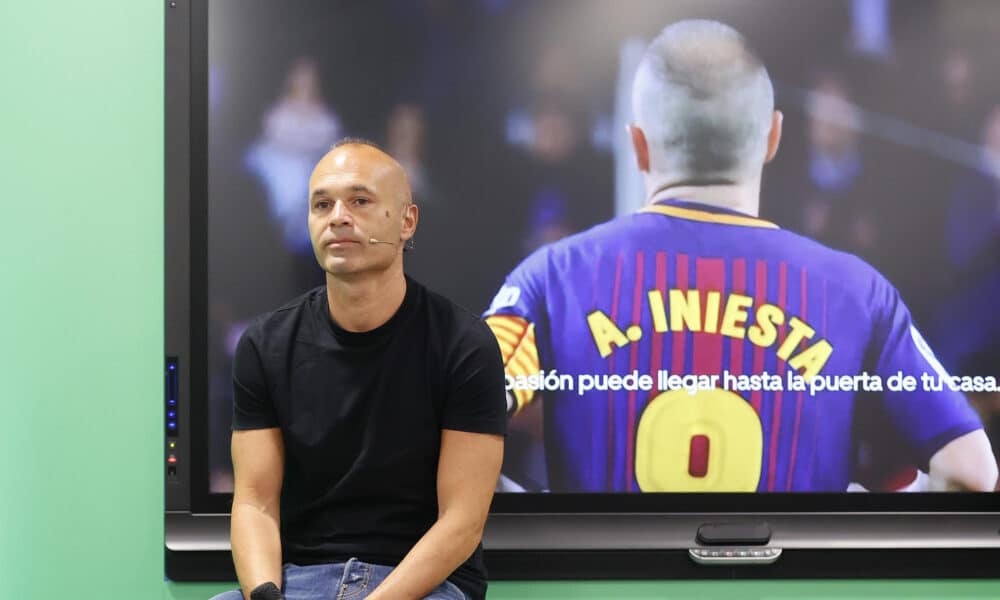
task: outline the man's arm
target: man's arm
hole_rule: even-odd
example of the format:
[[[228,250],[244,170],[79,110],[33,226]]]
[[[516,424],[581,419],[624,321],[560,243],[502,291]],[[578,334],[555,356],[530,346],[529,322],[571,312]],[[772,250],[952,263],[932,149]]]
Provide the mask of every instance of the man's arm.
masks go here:
[[[938,382],[950,381],[951,377],[914,324],[908,310],[896,290],[879,275],[874,281],[870,303],[877,308],[878,318],[874,325],[872,341],[879,352],[875,370],[885,381],[894,374],[902,373],[920,377],[922,382],[917,389],[909,392],[887,391],[882,394],[882,404],[894,429],[914,452],[915,465],[928,473],[927,488],[931,491],[993,491],[997,478],[997,465],[980,417],[962,392],[947,385],[932,390],[922,383],[923,377],[937,378]],[[942,446],[940,440],[951,439]]]
[[[231,523],[231,543],[234,562],[244,597],[249,598],[252,590],[260,584],[270,581],[280,587],[282,582],[281,551],[279,524],[280,495],[284,466],[284,448],[280,428],[233,431],[232,440],[232,456],[235,479]]]
[[[410,600],[423,598],[442,582],[472,554],[481,539],[490,504],[500,471],[503,453],[503,437],[499,435],[474,433],[444,429],[442,433],[437,479],[439,514],[437,520],[400,563],[369,597],[370,600]]]
[[[968,491],[991,492],[997,487],[998,469],[989,440],[983,430],[979,429],[958,437],[944,446],[933,455],[929,462],[929,491]]]

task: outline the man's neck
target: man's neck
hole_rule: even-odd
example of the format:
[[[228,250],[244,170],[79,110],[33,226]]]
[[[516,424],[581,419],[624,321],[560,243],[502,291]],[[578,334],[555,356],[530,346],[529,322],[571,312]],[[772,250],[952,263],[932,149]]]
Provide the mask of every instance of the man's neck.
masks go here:
[[[671,199],[684,200],[735,211],[758,217],[759,209],[760,177],[751,181],[737,182],[717,181],[697,182],[651,176],[647,174],[645,181],[648,201]]]
[[[330,316],[337,325],[350,332],[361,332],[370,331],[384,324],[398,311],[405,297],[407,284],[401,267],[393,267],[384,272],[343,278],[326,274],[326,287]]]

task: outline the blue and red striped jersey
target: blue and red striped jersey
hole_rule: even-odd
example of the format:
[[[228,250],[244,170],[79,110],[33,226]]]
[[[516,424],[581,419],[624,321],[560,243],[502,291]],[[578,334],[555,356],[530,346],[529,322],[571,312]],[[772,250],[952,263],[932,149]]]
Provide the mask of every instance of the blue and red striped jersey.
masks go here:
[[[549,490],[557,492],[653,491],[844,491],[853,478],[860,416],[883,415],[899,443],[887,450],[925,468],[931,456],[948,441],[983,426],[961,392],[925,386],[920,376],[947,376],[919,334],[896,288],[865,262],[751,216],[689,202],[668,199],[541,248],[522,262],[508,277],[486,314],[507,354],[531,342],[530,373],[508,363],[508,387],[515,387],[518,406],[542,396]],[[516,322],[530,327],[518,338]]]

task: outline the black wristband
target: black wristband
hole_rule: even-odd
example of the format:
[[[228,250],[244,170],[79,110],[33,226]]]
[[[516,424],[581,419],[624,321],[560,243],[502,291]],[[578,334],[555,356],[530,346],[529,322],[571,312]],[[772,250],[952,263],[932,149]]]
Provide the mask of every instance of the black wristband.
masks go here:
[[[250,600],[284,600],[284,597],[280,589],[272,582],[266,582],[258,586],[251,591]]]

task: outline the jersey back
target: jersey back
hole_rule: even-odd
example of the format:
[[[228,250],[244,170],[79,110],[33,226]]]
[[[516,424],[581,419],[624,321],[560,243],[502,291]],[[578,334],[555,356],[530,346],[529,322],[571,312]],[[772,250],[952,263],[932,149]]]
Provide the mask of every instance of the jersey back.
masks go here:
[[[890,376],[944,373],[918,334],[896,290],[866,263],[750,216],[686,202],[668,200],[538,250],[511,273],[486,316],[516,316],[533,325],[541,377],[516,379],[508,368],[508,386],[530,384],[544,401],[547,480],[551,491],[844,491],[851,479],[858,417],[870,411],[886,415],[915,464],[923,464],[946,441],[981,425],[962,394],[948,391],[886,390]]]

